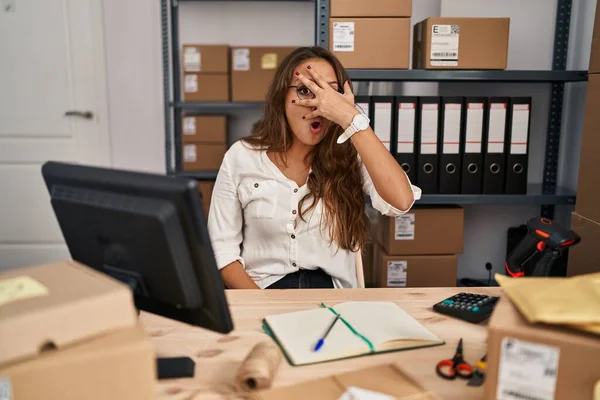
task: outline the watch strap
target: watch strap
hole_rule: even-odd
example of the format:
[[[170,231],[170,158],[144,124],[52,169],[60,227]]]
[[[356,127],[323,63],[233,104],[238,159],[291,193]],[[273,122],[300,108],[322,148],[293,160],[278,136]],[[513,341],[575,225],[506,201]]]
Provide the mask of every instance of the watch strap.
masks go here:
[[[343,134],[341,134],[338,138],[336,143],[341,144],[347,141],[352,135],[358,131],[358,130],[355,125],[352,122],[351,125],[345,130]]]

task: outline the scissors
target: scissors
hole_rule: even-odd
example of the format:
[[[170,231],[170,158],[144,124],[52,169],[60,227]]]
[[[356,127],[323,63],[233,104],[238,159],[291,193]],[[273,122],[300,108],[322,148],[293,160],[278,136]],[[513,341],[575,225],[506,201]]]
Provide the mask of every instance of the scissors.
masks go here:
[[[481,386],[485,379],[485,372],[487,368],[487,354],[482,357],[482,358],[475,366],[475,370],[472,377],[468,382],[468,386]]]
[[[471,378],[473,374],[473,369],[463,358],[463,340],[461,338],[456,349],[455,355],[450,359],[441,360],[436,367],[436,371],[439,376],[445,379],[452,380],[459,376],[460,378],[467,379]]]

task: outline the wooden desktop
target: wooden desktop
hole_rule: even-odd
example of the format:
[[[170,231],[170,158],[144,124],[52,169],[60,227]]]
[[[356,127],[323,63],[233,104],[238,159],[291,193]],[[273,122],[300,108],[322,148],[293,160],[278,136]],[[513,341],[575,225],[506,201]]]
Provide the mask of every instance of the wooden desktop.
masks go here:
[[[322,301],[329,305],[345,301],[390,301],[396,303],[445,341],[446,345],[357,358],[308,366],[292,367],[284,358],[273,383],[273,387],[278,387],[380,364],[395,363],[417,379],[423,386],[443,399],[483,399],[483,386],[471,387],[462,379],[448,381],[436,376],[435,363],[453,355],[459,339],[463,338],[465,359],[473,365],[486,353],[487,331],[486,323],[473,324],[438,314],[431,309],[434,304],[461,291],[501,296],[501,288],[434,288],[291,290],[227,290],[227,296],[235,327],[234,331],[227,336],[146,313],[142,313],[141,322],[155,344],[158,357],[190,356],[196,363],[195,378],[159,381],[157,398],[162,399],[208,399],[237,399],[233,385],[235,375],[240,364],[255,344],[262,340],[270,340],[262,330],[262,318],[268,315],[297,311],[317,307]]]

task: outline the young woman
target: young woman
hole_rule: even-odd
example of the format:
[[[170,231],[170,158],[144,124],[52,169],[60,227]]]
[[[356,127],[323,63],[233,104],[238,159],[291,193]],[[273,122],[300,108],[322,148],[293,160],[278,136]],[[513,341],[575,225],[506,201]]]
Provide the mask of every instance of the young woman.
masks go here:
[[[368,238],[368,221],[365,211],[364,194],[369,195],[374,208],[385,215],[394,216],[407,212],[421,195],[421,190],[410,183],[405,173],[369,126],[369,120],[355,105],[348,75],[334,55],[321,47],[297,48],[280,63],[268,92],[263,116],[255,125],[251,135],[233,144],[225,156],[214,186],[208,221],[208,227],[217,263],[227,288],[348,288],[357,286],[355,265],[356,255]]]

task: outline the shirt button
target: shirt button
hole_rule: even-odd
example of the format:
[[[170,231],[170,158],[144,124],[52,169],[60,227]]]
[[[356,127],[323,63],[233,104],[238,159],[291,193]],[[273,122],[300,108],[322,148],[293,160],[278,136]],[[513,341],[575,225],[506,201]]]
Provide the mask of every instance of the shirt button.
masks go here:
[[[298,265],[296,263],[292,263],[292,266],[295,267]]]
[[[293,239],[295,239],[295,235],[292,234],[291,237]]]
[[[292,213],[293,214],[295,215],[297,212],[296,210],[293,210]]]
[[[258,188],[259,186],[258,182],[257,184],[256,182],[254,185],[255,188]]]
[[[294,188],[294,193],[297,193],[298,191],[297,187],[295,190]]]

